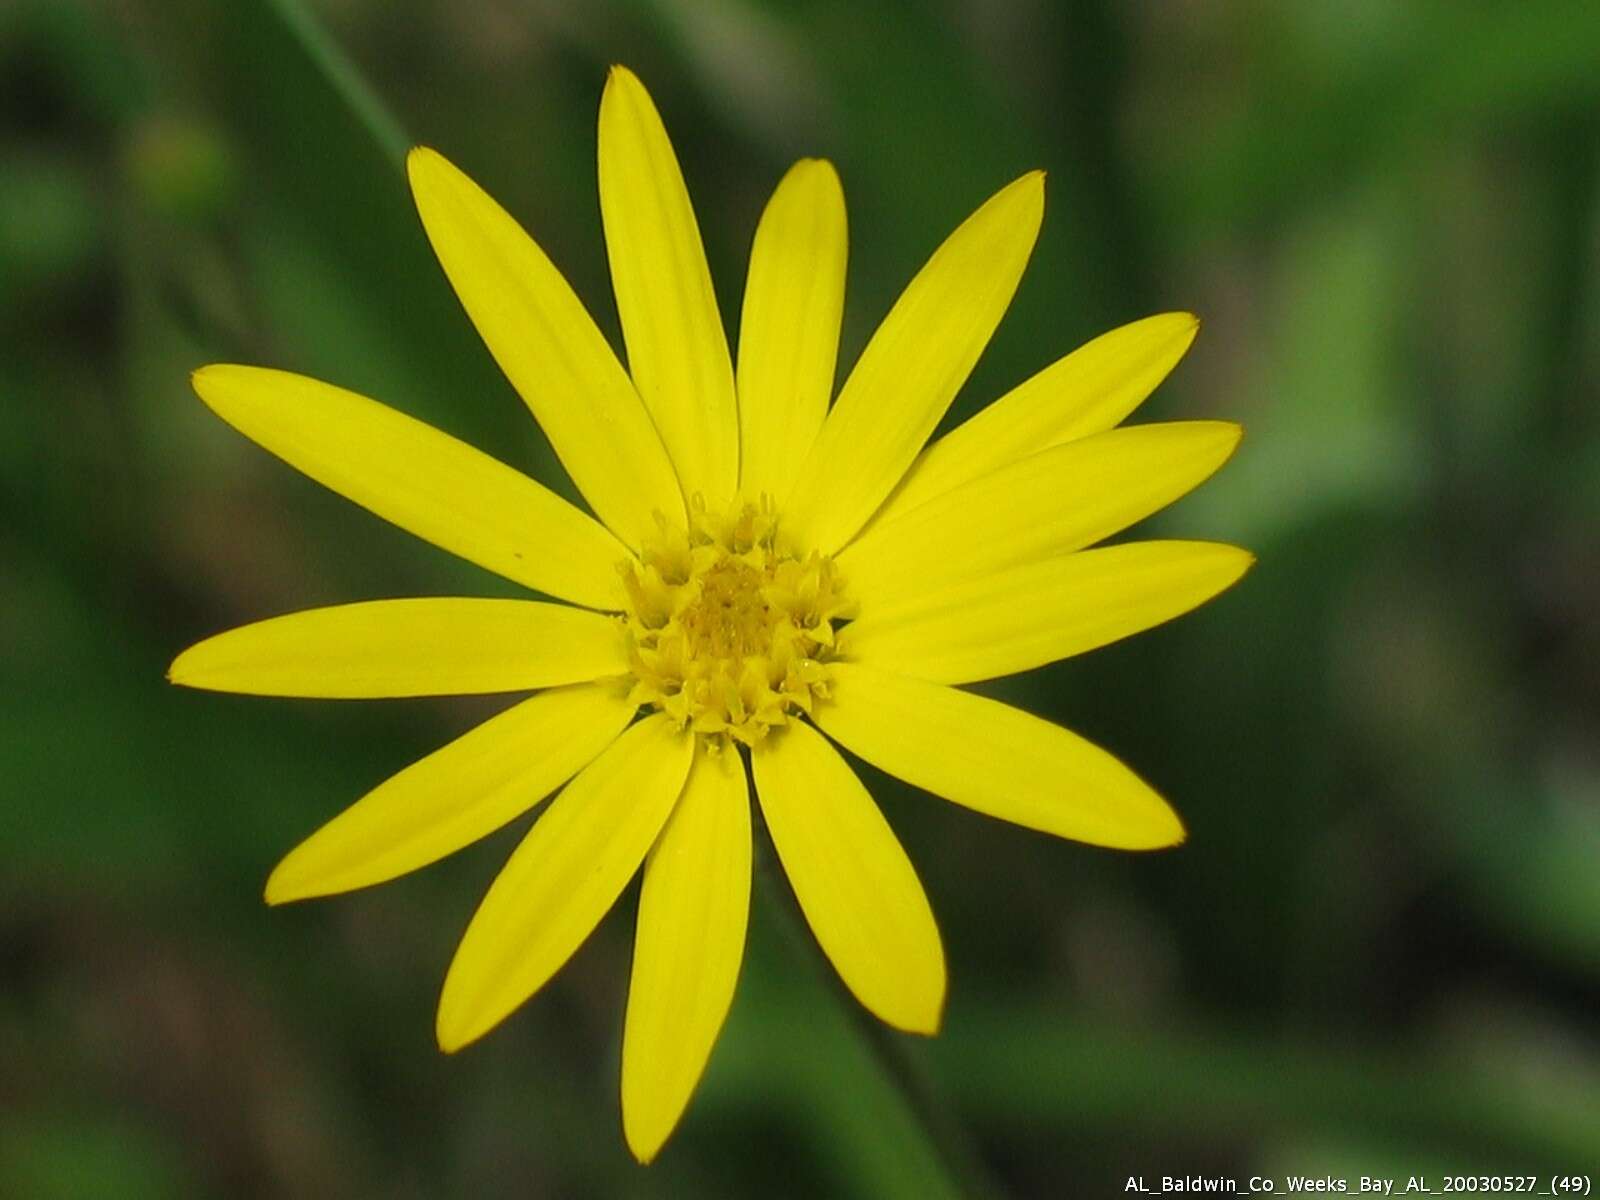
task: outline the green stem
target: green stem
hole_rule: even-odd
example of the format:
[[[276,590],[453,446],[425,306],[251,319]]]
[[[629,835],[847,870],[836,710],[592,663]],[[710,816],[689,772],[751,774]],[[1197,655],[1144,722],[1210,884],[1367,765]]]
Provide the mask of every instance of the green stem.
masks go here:
[[[301,0],[267,0],[267,6],[274,11],[292,36],[302,47],[311,61],[374,139],[386,156],[398,166],[403,166],[411,142],[400,124],[365,80],[356,67]]]
[[[799,957],[811,963],[829,992],[836,997],[861,1041],[869,1047],[882,1074],[902,1097],[935,1155],[959,1190],[971,1200],[1000,1200],[1005,1195],[984,1163],[970,1135],[938,1089],[920,1045],[883,1025],[850,994],[820,951],[786,878],[782,877],[772,853],[760,853],[757,874],[761,894],[777,928]]]

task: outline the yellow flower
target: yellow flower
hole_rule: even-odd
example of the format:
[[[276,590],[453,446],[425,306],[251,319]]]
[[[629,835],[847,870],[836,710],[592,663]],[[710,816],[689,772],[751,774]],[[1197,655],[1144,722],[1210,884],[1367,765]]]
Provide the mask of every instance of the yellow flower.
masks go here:
[[[846,220],[839,180],[827,162],[802,160],[782,180],[756,228],[733,366],[689,197],[660,118],[638,78],[612,70],[599,115],[599,187],[608,254],[630,364],[626,371],[558,270],[506,212],[433,150],[413,150],[407,168],[422,223],[463,306],[593,510],[593,518],[511,468],[394,410],[325,383],[269,369],[217,364],[195,372],[195,391],[226,422],[311,477],[431,543],[568,605],[532,600],[440,598],[373,601],[298,613],[224,632],[182,653],[169,671],[176,684],[234,692],[311,697],[383,697],[524,691],[536,693],[385,782],[289,853],[266,884],[270,904],[371,885],[428,864],[503,825],[558,789],[473,916],[443,984],[436,1034],[447,1052],[479,1038],[531,996],[573,953],[644,865],[622,1057],[622,1120],[632,1153],[648,1162],[671,1133],[699,1079],[734,993],[745,937],[751,870],[749,772],[777,853],[817,940],[859,1002],[894,1028],[931,1035],[941,1022],[946,973],[939,933],[915,871],[872,799],[829,739],[912,784],[985,814],[1064,837],[1130,850],[1176,845],[1184,828],[1163,800],[1111,755],[1047,721],[955,687],[1082,653],[1182,614],[1231,585],[1253,561],[1242,549],[1201,542],[1149,541],[1085,550],[1196,487],[1231,455],[1239,428],[1213,420],[1113,428],[1158,384],[1191,344],[1198,324],[1189,314],[1158,315],[1111,332],[1060,360],[924,450],[1012,298],[1042,220],[1043,176],[1035,171],[1001,190],[946,239],[882,321],[830,409],[845,279]]]

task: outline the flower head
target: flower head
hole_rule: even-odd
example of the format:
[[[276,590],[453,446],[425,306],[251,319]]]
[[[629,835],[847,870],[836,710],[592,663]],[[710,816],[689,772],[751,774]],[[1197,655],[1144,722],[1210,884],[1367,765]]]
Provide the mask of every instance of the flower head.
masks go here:
[[[1153,540],[1087,549],[1182,495],[1216,470],[1237,445],[1238,427],[1211,420],[1115,428],[1181,358],[1198,326],[1186,313],[1153,317],[1108,333],[1044,370],[932,445],[924,447],[1010,303],[1043,217],[1043,176],[1026,174],[983,205],[936,250],[877,329],[830,408],[846,270],[843,192],[828,163],[802,160],[782,179],[755,232],[734,369],[690,201],[659,116],[639,80],[615,68],[600,105],[599,174],[603,222],[628,361],[626,371],[558,270],[506,212],[433,150],[413,150],[407,170],[426,233],[473,324],[546,433],[593,517],[497,460],[370,399],[284,371],[222,364],[195,372],[194,389],[228,423],[310,476],[430,542],[559,601],[444,598],[381,600],[296,613],[222,633],[180,654],[169,676],[185,686],[261,694],[356,698],[529,691],[532,695],[383,783],[292,851],[267,881],[269,903],[366,887],[442,858],[556,793],[485,896],[448,970],[437,1018],[439,1045],[452,1051],[491,1030],[559,970],[644,865],[623,1051],[622,1110],[629,1147],[647,1162],[673,1130],[701,1074],[733,995],[747,927],[752,839],[749,779],[785,871],[816,938],[854,995],[890,1026],[926,1034],[938,1029],[946,990],[943,948],[923,889],[893,833],[833,741],[913,784],[982,813],[1065,837],[1132,850],[1176,844],[1184,830],[1166,803],[1114,757],[1052,723],[955,687],[1082,653],[1179,615],[1228,587],[1252,561],[1245,551],[1210,543]]]

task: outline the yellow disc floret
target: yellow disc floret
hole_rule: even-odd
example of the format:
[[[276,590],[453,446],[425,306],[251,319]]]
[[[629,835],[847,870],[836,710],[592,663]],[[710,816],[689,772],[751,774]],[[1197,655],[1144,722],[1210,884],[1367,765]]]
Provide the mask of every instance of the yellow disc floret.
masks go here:
[[[815,699],[826,695],[834,636],[833,621],[847,615],[844,596],[831,559],[815,553],[803,556],[779,545],[777,517],[769,503],[741,505],[719,519],[697,508],[686,531],[658,519],[659,531],[621,569],[633,610],[627,616],[635,703],[657,707],[694,732],[755,745],[794,711],[810,712]]]

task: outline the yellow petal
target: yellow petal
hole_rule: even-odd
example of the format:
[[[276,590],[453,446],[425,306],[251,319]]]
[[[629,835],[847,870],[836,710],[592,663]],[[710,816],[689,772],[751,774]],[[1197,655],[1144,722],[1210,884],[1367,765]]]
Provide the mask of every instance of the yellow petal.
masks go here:
[[[437,1037],[442,1050],[453,1051],[485,1034],[540,988],[568,959],[607,912],[643,860],[681,792],[691,762],[693,742],[660,713],[633,725],[569,784],[541,815],[494,882],[470,923],[446,976],[437,1017]]]
[[[168,671],[171,682],[191,687],[248,694],[328,698],[378,698],[519,691],[591,680],[628,671],[626,637],[617,619],[565,605],[530,601],[471,598],[420,598],[366,602],[303,611],[236,628],[201,642],[180,654]]]
[[[595,608],[622,609],[626,602],[617,567],[628,551],[597,522],[532,480],[474,448],[404,414],[356,394],[312,379],[272,369],[216,364],[194,372],[193,385],[200,398],[230,425],[313,479],[428,542],[533,589]]]
[[[411,152],[406,163],[415,201],[432,246],[462,303],[494,357],[540,423],[562,463],[601,520],[634,549],[654,528],[654,510],[682,523],[684,511],[676,477],[659,436],[620,363],[567,281],[520,225],[468,177],[433,150],[419,147]]]
[[[537,803],[587,764],[618,736],[634,711],[623,690],[611,684],[585,684],[543,692],[506,710],[387,780],[296,847],[275,869],[266,885],[266,900],[271,904],[346,891],[391,879],[429,864],[490,833]]]
[[[621,1100],[626,1141],[637,1159],[649,1163],[672,1132],[699,1081],[732,1000],[744,949],[751,880],[751,820],[743,763],[736,749],[709,751],[702,744],[682,794],[645,867],[623,1041]]]
[[[1205,542],[1151,541],[1114,546],[1044,559],[903,599],[898,605],[875,607],[840,633],[837,644],[842,657],[882,670],[942,683],[964,683],[1023,671],[1102,646],[1152,627],[1194,609],[1238,580],[1255,559],[1248,552],[1231,546]]]
[[[1097,337],[1012,390],[924,451],[874,520],[885,521],[953,488],[1038,451],[1115,427],[1161,383],[1191,346],[1199,328],[1199,319],[1188,313],[1166,313],[1130,323]]]
[[[829,735],[878,768],[956,803],[1015,824],[1083,842],[1130,850],[1169,847],[1184,840],[1183,826],[1171,809],[1152,789],[1110,754],[1063,728],[1004,704],[939,684],[889,674],[858,664],[833,664],[833,701],[818,706],[814,719]]]
[[[713,512],[732,501],[738,481],[738,434],[734,382],[727,342],[695,217],[676,158],[659,115],[641,82],[626,67],[612,67],[601,103],[599,123],[599,190],[609,261],[632,376],[668,450],[686,496],[700,494]]]
[[[1214,473],[1238,446],[1240,427],[1226,422],[1196,421],[1127,427],[1080,439],[1039,453],[949,491],[891,521],[877,523],[836,559],[840,573],[865,616],[878,606],[897,605],[935,589],[1045,557],[1073,551],[1103,539],[1172,502]]]
[[[752,752],[756,790],[774,845],[810,927],[844,982],[865,1007],[890,1025],[908,1032],[931,1034],[938,1030],[944,1001],[946,977],[942,945],[928,901],[909,859],[868,792],[837,752],[809,726],[797,721],[775,732]]]
[[[438,1001],[437,1042],[444,1051],[458,1050],[497,1026],[562,967],[616,901],[661,830],[690,770],[694,741],[660,713],[630,727],[553,799],[494,880],[461,940]]]
[[[741,437],[741,494],[753,502],[766,492],[780,505],[786,499],[803,460],[824,420],[833,386],[845,286],[847,238],[844,198],[836,172],[828,162],[808,159],[796,163],[784,177],[765,209],[754,239],[741,317],[737,373]]]
[[[905,290],[864,350],[813,444],[784,513],[785,525],[798,547],[832,554],[863,526],[903,476],[972,369],[1011,300],[1032,249],[1043,214],[1043,174],[1035,171],[1017,180],[986,202],[945,241]]]

